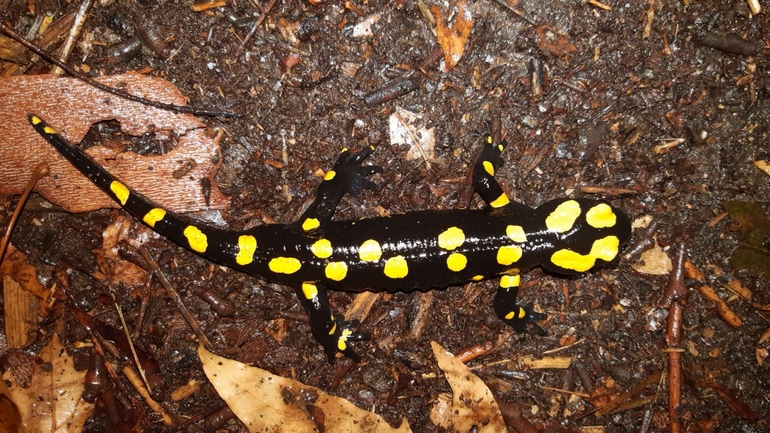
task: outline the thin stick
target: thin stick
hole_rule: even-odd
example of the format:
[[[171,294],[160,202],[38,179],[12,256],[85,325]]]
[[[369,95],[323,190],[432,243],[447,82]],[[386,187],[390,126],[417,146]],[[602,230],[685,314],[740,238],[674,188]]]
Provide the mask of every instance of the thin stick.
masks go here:
[[[24,206],[31,192],[40,178],[50,174],[50,170],[48,166],[45,162],[40,162],[34,170],[24,190],[16,207],[0,244],[0,261],[1,263],[7,249],[13,229]]]
[[[199,108],[192,106],[183,106],[154,101],[137,96],[118,89],[112,88],[93,79],[51,56],[46,52],[26,40],[1,21],[0,22],[0,30],[10,37],[50,63],[60,68],[73,77],[89,84],[101,90],[133,102],[141,103],[141,104],[175,112],[182,113],[205,116],[220,117],[238,117],[236,113]]]
[[[128,330],[127,324],[121,308],[120,307],[117,302],[114,302],[115,307],[119,317],[128,343],[133,357],[135,365],[138,371],[142,381],[147,390],[150,395],[153,393],[152,389],[148,381],[143,367],[142,366],[135,349],[132,338]]]
[[[205,334],[200,328],[190,312],[183,303],[181,298],[167,279],[157,263],[143,246],[139,247],[139,251],[145,259],[157,278],[161,283],[169,297],[173,300],[177,308],[190,326],[196,334],[202,345],[208,350],[213,350],[213,347]]]
[[[93,0],[83,0],[75,17],[74,22],[71,28],[60,55],[59,60],[65,63],[69,57],[77,39],[84,25],[91,8],[93,5]],[[57,66],[50,72],[55,75],[62,75],[63,70]]]
[[[235,57],[235,61],[239,58],[253,37],[257,30],[261,25],[267,15],[274,6],[277,0],[271,0],[267,7],[256,21],[250,30],[248,34],[241,44],[236,52]]]

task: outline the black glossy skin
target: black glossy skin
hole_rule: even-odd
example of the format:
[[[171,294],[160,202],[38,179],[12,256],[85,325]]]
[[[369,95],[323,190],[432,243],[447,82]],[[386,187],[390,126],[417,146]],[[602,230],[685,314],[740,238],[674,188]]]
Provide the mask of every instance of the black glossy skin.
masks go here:
[[[309,314],[313,333],[332,360],[338,351],[358,361],[349,342],[369,337],[352,331],[355,324],[331,315],[325,289],[349,291],[378,290],[407,291],[440,287],[502,276],[495,302],[497,315],[517,331],[544,333],[535,322],[545,317],[528,306],[516,304],[520,273],[536,266],[565,275],[579,274],[599,263],[614,261],[630,235],[630,223],[623,213],[600,201],[581,198],[553,200],[534,209],[519,203],[509,201],[494,178],[494,173],[502,163],[501,152],[506,144],[487,141],[474,167],[473,185],[488,205],[484,210],[428,210],[360,220],[331,221],[334,210],[342,196],[375,186],[365,177],[379,171],[379,167],[361,165],[372,149],[352,154],[345,150],[320,186],[315,201],[296,223],[281,225],[263,225],[243,233],[207,226],[185,217],[167,212],[152,226],[157,232],[209,259],[262,278],[294,287]],[[78,169],[137,218],[143,219],[158,206],[121,184],[115,189],[116,180],[82,151],[65,140],[36,116],[30,115],[30,121],[35,129]],[[601,254],[579,263],[578,269],[568,269],[555,253],[567,250],[584,255],[592,255],[592,247]],[[563,229],[547,228],[546,220],[564,208],[566,202],[577,212]],[[459,245],[441,246],[438,239],[447,229],[463,231],[463,240]],[[366,241],[379,243],[380,255],[363,260],[358,248]],[[517,247],[521,254],[512,262],[500,263],[498,259],[501,249]],[[408,266],[396,268],[404,272],[388,274],[386,261],[397,256]],[[239,241],[245,236],[253,237],[256,245],[246,261],[240,255],[247,249]],[[290,258],[296,266],[275,270],[270,262],[278,257]],[[205,248],[183,233],[192,228],[206,236]],[[586,216],[598,209],[612,223],[597,223]],[[311,246],[321,239],[331,248],[319,257]],[[331,261],[346,269],[343,273],[327,273]],[[449,256],[462,255],[461,265],[451,266]],[[512,225],[518,227],[521,239],[506,233]],[[599,239],[612,241],[597,248]]]

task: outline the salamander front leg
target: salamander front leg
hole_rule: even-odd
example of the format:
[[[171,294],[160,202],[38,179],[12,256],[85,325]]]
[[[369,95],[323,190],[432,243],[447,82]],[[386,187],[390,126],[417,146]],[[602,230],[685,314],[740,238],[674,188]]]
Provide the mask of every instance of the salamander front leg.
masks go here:
[[[377,185],[365,178],[376,173],[382,172],[382,168],[378,166],[363,166],[362,162],[374,151],[374,147],[368,147],[356,153],[352,153],[347,149],[343,149],[332,170],[327,172],[317,191],[316,198],[296,223],[305,232],[311,231],[330,222],[336,208],[339,202],[345,194],[360,195],[363,189],[374,189]]]
[[[341,352],[346,356],[356,362],[360,362],[360,358],[351,347],[351,341],[369,340],[370,333],[360,333],[354,332],[354,328],[358,326],[358,320],[345,321],[342,316],[335,317],[331,312],[325,287],[312,282],[304,282],[296,291],[303,306],[308,313],[312,332],[317,341],[322,345],[329,359],[333,364],[337,352]]]
[[[497,170],[504,162],[501,156],[501,153],[507,145],[505,141],[494,143],[491,136],[487,136],[485,144],[474,165],[472,176],[473,187],[476,191],[489,206],[493,208],[501,208],[511,203],[508,197],[502,189],[494,177]]]
[[[517,299],[520,275],[504,275],[501,278],[494,302],[494,309],[499,318],[514,329],[518,333],[525,333],[529,332],[540,335],[548,335],[536,322],[545,319],[546,315],[541,313],[535,312],[529,304],[517,305]]]

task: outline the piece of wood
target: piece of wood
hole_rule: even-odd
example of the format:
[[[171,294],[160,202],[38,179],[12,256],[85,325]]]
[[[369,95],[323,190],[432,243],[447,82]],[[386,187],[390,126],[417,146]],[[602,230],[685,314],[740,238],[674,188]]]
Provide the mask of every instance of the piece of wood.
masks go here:
[[[125,133],[135,136],[162,131],[172,131],[179,139],[175,149],[161,156],[142,156],[129,152],[119,153],[101,146],[91,147],[86,151],[109,171],[127,185],[162,206],[177,212],[189,212],[207,209],[227,210],[230,202],[218,189],[214,176],[221,163],[219,138],[208,133],[205,124],[192,115],[176,113],[129,101],[99,90],[72,78],[60,78],[50,75],[12,77],[0,80],[0,132],[3,144],[0,148],[0,194],[17,194],[21,192],[30,173],[39,162],[48,162],[52,176],[39,181],[36,191],[48,200],[71,212],[82,212],[118,206],[62,157],[29,125],[26,115],[32,113],[39,115],[71,142],[79,143],[94,123],[116,119]],[[184,104],[187,100],[172,83],[159,78],[132,73],[103,77],[98,80],[112,87],[121,87],[130,93],[169,103]],[[177,180],[172,173],[194,160],[189,172]],[[211,186],[207,204],[201,183],[206,178]]]

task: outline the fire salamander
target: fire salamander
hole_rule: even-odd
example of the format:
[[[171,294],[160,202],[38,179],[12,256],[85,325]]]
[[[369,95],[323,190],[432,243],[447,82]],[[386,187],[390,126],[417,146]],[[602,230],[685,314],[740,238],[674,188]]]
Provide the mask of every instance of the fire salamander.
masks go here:
[[[534,209],[509,199],[493,176],[503,162],[501,155],[506,142],[495,143],[488,137],[473,167],[472,184],[488,206],[480,210],[425,210],[368,219],[333,221],[332,216],[341,198],[375,186],[366,176],[382,171],[380,167],[361,165],[374,149],[367,148],[355,154],[344,148],[332,170],[326,173],[313,202],[295,223],[262,225],[242,232],[209,226],[165,210],[129,188],[111,175],[80,149],[68,142],[38,116],[28,115],[29,121],[37,132],[78,169],[130,213],[162,235],[208,259],[265,279],[293,287],[309,315],[312,332],[332,362],[338,351],[356,361],[360,360],[350,342],[369,338],[369,334],[354,332],[358,323],[331,314],[326,290],[360,291],[369,290],[409,291],[442,287],[493,278],[500,278],[493,308],[499,318],[518,332],[545,333],[535,322],[547,317],[526,305],[516,304],[521,272],[537,266],[556,274],[575,275],[588,271],[600,263],[614,261],[631,233],[629,220],[623,213],[605,202],[583,198],[566,198],[550,201]]]

